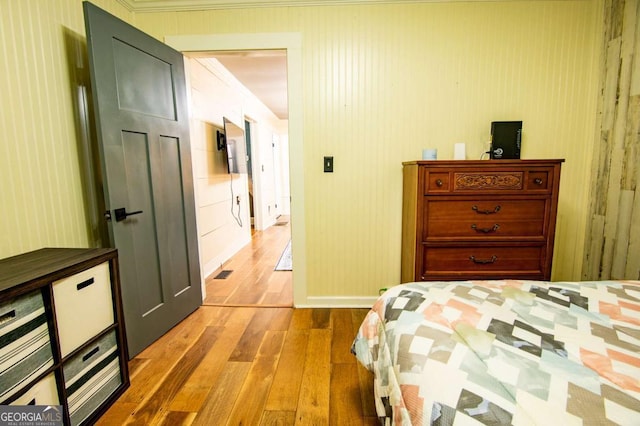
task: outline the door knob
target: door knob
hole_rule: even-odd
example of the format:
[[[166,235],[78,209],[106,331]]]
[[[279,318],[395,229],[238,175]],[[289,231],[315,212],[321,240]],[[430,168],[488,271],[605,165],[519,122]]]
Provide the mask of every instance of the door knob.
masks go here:
[[[114,210],[116,222],[118,222],[126,219],[128,216],[135,215],[143,213],[143,211],[142,210],[130,212],[127,212],[125,208],[118,208]]]

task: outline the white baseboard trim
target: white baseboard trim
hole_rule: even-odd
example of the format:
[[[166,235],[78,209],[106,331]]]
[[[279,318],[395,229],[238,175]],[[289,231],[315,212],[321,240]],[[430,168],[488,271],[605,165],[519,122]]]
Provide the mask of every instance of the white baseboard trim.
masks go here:
[[[327,296],[325,297],[306,297],[306,303],[302,304],[297,304],[295,308],[366,308],[370,309],[377,299],[377,297],[365,297],[353,296],[345,297]]]
[[[205,279],[211,275],[218,270],[224,269],[224,264],[228,261],[243,248],[243,247],[251,242],[251,238],[249,234],[249,236],[237,241],[232,242],[230,246],[225,248],[222,252],[218,254],[201,267]]]

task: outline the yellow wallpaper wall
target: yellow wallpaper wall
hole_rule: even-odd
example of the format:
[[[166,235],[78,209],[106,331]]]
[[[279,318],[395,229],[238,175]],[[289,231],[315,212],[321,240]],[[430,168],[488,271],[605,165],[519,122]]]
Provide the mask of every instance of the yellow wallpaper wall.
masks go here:
[[[518,119],[524,120],[523,158],[565,158],[561,188],[554,279],[579,279],[583,244],[595,118],[601,31],[601,3],[594,1],[526,2],[498,2],[395,4],[136,14],[136,26],[161,39],[166,35],[255,32],[301,32],[303,42],[305,210],[308,296],[374,295],[379,287],[398,283],[400,267],[401,161],[418,159],[423,147],[436,147],[440,158],[453,158],[453,143],[465,141],[469,158],[478,158],[489,136],[490,121]],[[335,173],[322,173],[322,156],[335,156]]]
[[[524,120],[523,158],[564,158],[553,279],[580,279],[592,154],[594,138],[602,26],[600,0],[534,1],[385,4],[346,6],[267,8],[244,10],[129,14],[110,1],[97,3],[161,40],[165,35],[258,32],[299,32],[302,37],[303,72],[304,156],[290,161],[304,161],[307,272],[308,296],[375,296],[379,287],[397,284],[400,272],[401,162],[418,158],[423,147],[438,147],[440,158],[452,158],[454,142],[466,142],[469,158],[477,158],[489,136],[489,121],[516,119]],[[1,36],[4,69],[1,77],[3,142],[0,155],[2,179],[0,256],[14,254],[44,245],[90,245],[93,235],[83,195],[83,173],[79,166],[78,134],[64,40],[65,31],[84,34],[80,0],[0,2]],[[322,173],[322,156],[335,156],[335,173]]]
[[[81,117],[85,83],[89,79],[86,75],[84,21],[81,0],[0,0],[0,155],[0,258],[48,246],[86,247],[97,244],[100,238],[95,219],[91,215],[92,205],[85,195],[90,185],[87,175],[81,164],[86,164],[86,152],[81,145],[88,131],[83,126]],[[130,18],[130,13],[113,1],[103,0],[96,4],[125,20]]]

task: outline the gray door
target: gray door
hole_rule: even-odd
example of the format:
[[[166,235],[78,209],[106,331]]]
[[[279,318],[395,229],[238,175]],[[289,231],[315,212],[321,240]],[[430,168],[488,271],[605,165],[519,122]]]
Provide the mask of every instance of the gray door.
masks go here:
[[[187,110],[186,89],[183,58],[180,53],[91,4],[84,1],[84,7],[95,115],[98,135],[106,213],[111,244],[118,249],[124,313],[129,355],[133,357],[201,305],[202,301]]]

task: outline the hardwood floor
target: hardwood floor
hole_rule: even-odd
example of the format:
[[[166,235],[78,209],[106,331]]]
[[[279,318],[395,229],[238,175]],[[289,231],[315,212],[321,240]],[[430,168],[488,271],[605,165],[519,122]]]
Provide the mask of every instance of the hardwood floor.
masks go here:
[[[367,309],[311,309],[203,306],[130,361],[131,386],[97,423],[106,426],[125,424],[156,425],[377,425],[373,402],[372,375],[356,362],[350,351],[350,345]]]
[[[270,227],[263,231],[258,231],[253,234],[251,243],[247,245],[223,265],[222,269],[214,272],[206,280],[206,295],[204,303],[208,305],[249,306],[256,305],[278,307],[293,307],[292,271],[273,271],[283,251],[290,239],[290,224],[286,220],[286,224]],[[214,279],[221,270],[232,271],[226,279]]]
[[[373,425],[378,424],[373,401],[373,379],[350,352],[351,343],[362,320],[367,313],[367,309],[292,309],[291,272],[272,271],[288,239],[289,231],[283,227],[273,227],[254,238],[250,251],[236,257],[223,266],[234,271],[226,280],[207,279],[207,302],[227,305],[204,305],[129,362],[131,386],[101,418],[97,424],[107,426],[127,424],[146,425]],[[227,306],[231,304],[247,305],[257,303],[263,306]],[[284,303],[287,307],[264,307]],[[244,298],[249,292],[260,295]]]

